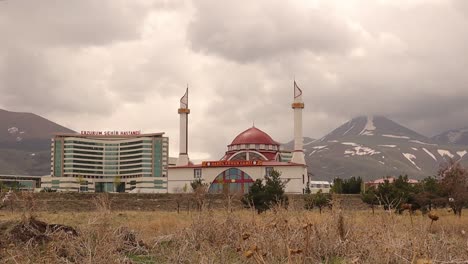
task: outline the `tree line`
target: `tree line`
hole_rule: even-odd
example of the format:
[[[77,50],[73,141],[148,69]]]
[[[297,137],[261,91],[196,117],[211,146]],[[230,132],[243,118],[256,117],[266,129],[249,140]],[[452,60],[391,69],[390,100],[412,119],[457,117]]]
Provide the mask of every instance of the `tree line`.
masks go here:
[[[400,176],[392,182],[384,179],[384,183],[377,186],[373,186],[368,188],[362,192],[362,200],[366,203],[370,205],[373,211],[376,205],[380,205],[386,210],[394,210],[400,213],[405,210],[415,211],[419,209],[424,213],[438,207],[449,207],[456,215],[461,216],[463,207],[468,206],[468,171],[458,162],[451,160],[439,169],[436,176],[427,177],[416,184],[410,184],[407,176]]]

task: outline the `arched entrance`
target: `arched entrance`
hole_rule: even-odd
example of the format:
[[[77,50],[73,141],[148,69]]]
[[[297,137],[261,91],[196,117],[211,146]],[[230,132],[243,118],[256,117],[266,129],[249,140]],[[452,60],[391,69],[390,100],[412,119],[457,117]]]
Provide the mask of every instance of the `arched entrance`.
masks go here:
[[[250,186],[253,184],[254,180],[246,173],[239,169],[235,168],[231,168],[224,171],[217,176],[211,184],[209,190],[210,193],[237,193],[244,194],[248,192]]]

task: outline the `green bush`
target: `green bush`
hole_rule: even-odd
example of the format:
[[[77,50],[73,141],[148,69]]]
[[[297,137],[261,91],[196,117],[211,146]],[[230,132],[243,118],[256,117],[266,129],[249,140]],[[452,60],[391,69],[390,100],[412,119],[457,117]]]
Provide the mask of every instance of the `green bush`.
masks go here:
[[[275,170],[273,170],[269,175],[265,176],[265,184],[261,179],[257,179],[249,189],[249,192],[243,197],[242,201],[245,206],[249,207],[253,206],[258,213],[260,213],[270,209],[275,206],[287,206],[288,199],[285,193],[285,183],[280,177],[281,173]]]

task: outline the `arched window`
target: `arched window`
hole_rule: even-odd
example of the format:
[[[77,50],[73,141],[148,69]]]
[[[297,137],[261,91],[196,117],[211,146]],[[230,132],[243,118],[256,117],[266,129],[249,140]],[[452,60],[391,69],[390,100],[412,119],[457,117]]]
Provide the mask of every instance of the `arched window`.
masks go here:
[[[262,160],[260,161],[266,160],[266,159],[257,153],[253,152],[250,152],[249,155],[249,160]]]
[[[247,160],[246,152],[242,152],[237,154],[231,158],[229,159],[234,161],[243,160]]]
[[[231,168],[224,171],[217,176],[211,184],[209,190],[210,193],[237,193],[244,194],[248,192],[249,188],[254,182],[252,178],[246,173],[239,169],[235,168]]]
[[[243,160],[241,161],[248,160],[259,160],[264,161],[268,160],[267,158],[258,152],[254,151],[242,151],[236,153],[228,159],[234,161],[236,161]],[[248,152],[248,156],[247,154]]]

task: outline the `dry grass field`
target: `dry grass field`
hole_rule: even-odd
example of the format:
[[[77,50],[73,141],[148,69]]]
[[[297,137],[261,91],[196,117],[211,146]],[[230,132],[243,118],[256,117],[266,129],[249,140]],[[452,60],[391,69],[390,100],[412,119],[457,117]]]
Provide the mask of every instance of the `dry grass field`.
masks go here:
[[[0,263],[7,263],[468,263],[468,216],[457,217],[444,210],[435,211],[439,219],[433,222],[428,216],[417,213],[411,217],[407,212],[401,215],[379,211],[374,215],[369,211],[356,210],[350,211],[337,209],[324,211],[323,215],[315,211],[306,211],[298,209],[277,209],[260,215],[251,210],[205,210],[201,212],[162,212],[112,211],[107,208],[105,199],[97,202],[98,209],[94,212],[36,212],[18,212],[0,211]],[[31,215],[36,219],[49,224],[62,224],[76,228],[77,235],[48,227],[42,231],[34,220],[29,219]]]

